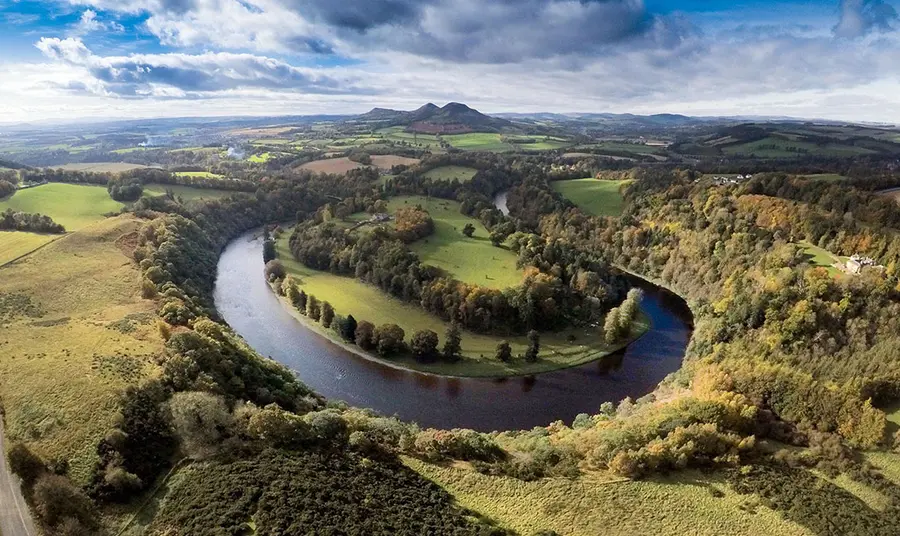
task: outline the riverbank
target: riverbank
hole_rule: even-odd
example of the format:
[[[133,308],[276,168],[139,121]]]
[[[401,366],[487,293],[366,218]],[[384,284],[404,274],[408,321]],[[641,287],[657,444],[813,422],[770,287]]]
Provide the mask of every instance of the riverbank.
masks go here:
[[[279,296],[273,287],[268,286],[284,310],[304,326],[344,350],[365,359],[391,368],[439,377],[498,379],[530,376],[578,367],[597,361],[622,350],[645,335],[651,329],[651,320],[641,311],[638,318],[633,324],[632,331],[627,339],[619,343],[609,346],[608,350],[569,360],[565,360],[565,356],[557,353],[546,357],[542,352],[536,362],[528,363],[520,355],[506,364],[489,356],[479,359],[462,356],[460,360],[452,363],[440,360],[430,363],[418,361],[410,354],[402,354],[386,358],[380,357],[344,340],[330,328],[325,328],[319,323],[302,314],[283,296]],[[472,334],[463,331],[463,341]]]
[[[258,234],[248,232],[229,243],[220,256],[214,293],[215,305],[224,320],[254,349],[294,370],[303,383],[330,400],[341,400],[353,406],[370,408],[384,415],[393,415],[422,426],[445,429],[466,428],[482,431],[529,429],[559,420],[570,422],[579,413],[596,413],[603,403],[621,401],[624,397],[638,398],[652,392],[665,377],[680,368],[692,330],[690,311],[681,299],[654,285],[635,280],[645,293],[641,308],[649,320],[649,331],[623,349],[604,358],[582,365],[540,374],[509,378],[449,377],[426,374],[380,363],[352,352],[312,329],[307,329],[280,303],[263,276],[262,241]]]

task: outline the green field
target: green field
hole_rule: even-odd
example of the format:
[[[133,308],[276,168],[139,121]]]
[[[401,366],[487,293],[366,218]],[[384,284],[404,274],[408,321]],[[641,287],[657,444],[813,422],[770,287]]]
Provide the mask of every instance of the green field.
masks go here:
[[[399,126],[380,129],[376,132],[382,136],[384,140],[396,142],[402,142],[413,146],[425,148],[436,148],[440,147],[440,142],[437,136],[432,134],[426,134],[405,132],[404,127]]]
[[[504,142],[501,135],[496,133],[466,133],[468,134],[446,135],[441,138],[455,148],[463,150],[476,151],[505,152],[514,150],[516,148],[511,144]]]
[[[222,178],[223,176],[215,173],[203,171],[186,171],[184,172],[175,172],[174,174],[179,177],[207,178]]]
[[[814,266],[826,268],[833,277],[837,277],[841,276],[843,272],[834,266],[837,264],[844,264],[848,259],[844,257],[837,256],[828,251],[806,242],[800,242],[795,245],[801,248],[808,264]]]
[[[552,182],[553,189],[575,204],[584,211],[595,216],[617,217],[621,215],[624,207],[624,198],[621,191],[623,186],[631,181],[603,180],[587,178]]]
[[[590,474],[573,480],[564,478],[546,478],[531,482],[505,477],[483,475],[472,470],[428,464],[418,460],[404,457],[404,462],[413,469],[448,490],[462,506],[471,509],[520,534],[533,535],[542,530],[552,530],[561,535],[572,536],[629,536],[634,535],[691,536],[754,536],[761,535],[798,536],[812,534],[803,527],[783,519],[778,513],[763,506],[746,507],[759,499],[733,492],[721,476],[708,475],[693,471],[678,472],[668,477],[658,477],[641,481],[622,481],[603,474]]]
[[[247,161],[253,163],[264,163],[274,156],[268,152],[259,154],[255,154],[247,158]]]
[[[664,148],[660,146],[654,146],[637,143],[630,143],[622,141],[602,141],[595,144],[586,145],[582,145],[572,148],[572,151],[586,150],[599,151],[601,152],[606,151],[617,153],[631,153],[637,155],[649,155],[660,154],[664,152]]]
[[[404,367],[443,375],[485,377],[532,374],[581,364],[601,358],[621,346],[610,346],[605,343],[598,329],[573,328],[562,332],[541,334],[541,357],[536,363],[528,363],[519,357],[507,365],[495,359],[496,346],[501,339],[464,331],[462,335],[462,360],[454,364],[442,362],[423,364],[408,356],[392,357],[390,361]],[[425,312],[417,305],[404,302],[390,296],[379,289],[355,279],[309,269],[293,259],[288,247],[289,233],[284,233],[277,243],[278,257],[306,293],[331,303],[337,313],[345,316],[351,313],[357,321],[366,320],[375,324],[394,323],[404,328],[408,340],[415,331],[430,329],[438,334],[442,345],[449,324]],[[514,355],[524,354],[527,344],[526,337],[520,336],[509,339]],[[635,336],[650,327],[645,318],[635,326]],[[335,337],[334,333],[319,326],[318,330],[326,336]],[[576,337],[576,343],[568,343],[569,334]],[[314,327],[319,324],[308,323]]]
[[[436,168],[430,170],[423,175],[424,178],[439,180],[447,180],[451,181],[455,179],[461,182],[468,182],[473,178],[477,172],[477,170],[473,168],[462,166],[450,165]]]
[[[518,285],[521,281],[522,271],[516,267],[517,256],[507,249],[494,247],[489,240],[489,232],[480,222],[460,213],[460,204],[454,201],[418,196],[403,196],[390,199],[388,206],[391,214],[400,208],[419,205],[429,212],[435,223],[435,232],[430,236],[415,242],[410,246],[423,262],[440,268],[453,277],[463,282],[501,289]],[[468,223],[474,224],[476,230],[471,239],[462,235],[462,228]]]
[[[508,142],[514,144],[518,149],[535,151],[552,150],[556,150],[570,146],[572,143],[563,138],[548,136],[522,136],[518,137],[506,138]]]
[[[20,232],[0,231],[0,266],[5,264],[30,252],[59,237],[61,235],[54,235]]]
[[[64,226],[68,232],[75,231],[103,218],[104,214],[120,211],[124,205],[110,198],[106,188],[102,186],[52,183],[17,191],[13,196],[0,202],[0,211],[10,208],[16,211],[45,214]]]
[[[748,156],[752,155],[762,158],[788,158],[801,157],[807,155],[832,156],[838,157],[855,156],[865,154],[871,154],[875,152],[865,148],[838,144],[818,145],[810,142],[789,140],[778,137],[771,136],[760,140],[725,147],[721,148],[724,153],[729,155]]]
[[[801,178],[809,180],[823,181],[828,182],[835,182],[841,180],[847,179],[847,177],[839,174],[813,174],[802,176]]]
[[[159,195],[165,195],[167,190],[171,190],[177,198],[179,197],[185,201],[189,201],[203,199],[215,199],[227,196],[235,192],[224,190],[200,188],[178,185],[173,185],[152,183],[146,185],[144,191],[144,195],[158,196]]]
[[[118,173],[135,169],[140,169],[147,168],[148,166],[137,164],[118,162],[101,162],[99,163],[85,163],[67,164],[56,166],[52,166],[53,169],[60,169],[76,171],[83,171],[99,173]]]

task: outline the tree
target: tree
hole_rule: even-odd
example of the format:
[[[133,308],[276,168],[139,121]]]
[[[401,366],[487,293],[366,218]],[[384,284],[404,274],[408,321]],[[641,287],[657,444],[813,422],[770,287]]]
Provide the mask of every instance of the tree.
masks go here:
[[[540,334],[535,330],[530,330],[527,335],[529,345],[525,354],[525,359],[529,362],[533,362],[537,361],[540,347]]]
[[[355,319],[352,315],[348,315],[344,320],[340,327],[340,333],[343,339],[350,341],[354,340],[356,331],[358,327],[357,321]]]
[[[438,345],[438,336],[434,331],[428,330],[423,330],[415,333],[411,340],[411,349],[414,355],[418,359],[423,360],[432,358],[436,353]]]
[[[283,279],[286,275],[286,271],[282,263],[278,260],[272,260],[267,262],[265,266],[265,274],[268,281],[272,282]]]
[[[442,354],[444,358],[450,361],[454,361],[458,359],[461,351],[461,336],[459,326],[453,321],[445,332],[445,340],[442,351]]]
[[[604,329],[604,339],[608,344],[612,344],[618,341],[620,337],[620,309],[617,307],[609,310],[605,318]]]
[[[269,238],[264,241],[263,248],[263,258],[265,263],[275,259],[277,255],[275,247],[275,241]]]
[[[365,350],[370,350],[374,348],[375,342],[375,326],[370,322],[364,320],[359,322],[356,328],[354,336],[355,343],[361,348]]]
[[[97,522],[91,501],[80,489],[75,486],[66,478],[58,475],[46,474],[37,481],[34,487],[33,499],[34,509],[48,526],[53,527],[67,518],[75,518],[85,526],[93,528],[97,527]]]
[[[223,439],[228,436],[233,425],[233,418],[225,402],[221,397],[205,392],[194,392],[189,391],[175,393],[167,404],[175,431],[180,440],[183,451],[190,457],[200,459],[207,457],[216,453],[221,444]]]
[[[374,335],[374,344],[379,355],[386,356],[403,350],[405,334],[404,330],[395,324],[383,324],[376,329]]]
[[[299,295],[299,291],[295,281],[289,276],[284,279],[281,286],[282,288],[282,293],[292,304],[296,306],[296,302]]]
[[[321,311],[318,299],[313,295],[309,295],[307,301],[307,306],[306,310],[309,317],[315,321],[319,321],[321,317]]]
[[[462,231],[463,234],[467,237],[471,238],[476,230],[474,225],[470,223],[467,223],[464,227]]]
[[[306,293],[301,289],[297,297],[297,301],[293,303],[295,306],[301,313],[306,314],[306,309],[308,301],[308,297]]]
[[[504,340],[497,345],[496,355],[497,359],[504,363],[509,362],[512,358],[512,351],[509,342]]]
[[[321,322],[323,327],[328,328],[330,327],[335,316],[335,312],[333,308],[329,302],[323,301],[321,305]]]

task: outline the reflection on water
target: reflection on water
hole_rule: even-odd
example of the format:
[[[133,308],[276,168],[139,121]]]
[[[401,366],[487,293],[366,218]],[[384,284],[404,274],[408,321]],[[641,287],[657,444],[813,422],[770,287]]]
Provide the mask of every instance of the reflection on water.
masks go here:
[[[249,233],[228,245],[219,261],[215,298],[216,307],[225,320],[260,353],[277,360],[294,370],[305,383],[324,396],[417,422],[421,425],[444,428],[462,427],[483,430],[527,429],[561,419],[570,423],[578,413],[595,413],[603,402],[616,402],[628,396],[637,398],[651,391],[668,374],[679,368],[691,333],[691,316],[685,303],[679,297],[639,279],[634,280],[646,292],[642,308],[652,322],[651,331],[627,348],[598,361],[575,368],[533,376],[508,379],[474,379],[444,378],[395,369],[362,358],[343,349],[306,328],[284,310],[268,287],[263,276],[262,243],[259,237]]]

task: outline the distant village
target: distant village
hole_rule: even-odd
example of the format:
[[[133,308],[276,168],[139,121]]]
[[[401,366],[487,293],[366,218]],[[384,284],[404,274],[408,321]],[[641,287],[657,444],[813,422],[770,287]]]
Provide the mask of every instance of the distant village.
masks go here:
[[[751,174],[740,174],[733,176],[715,176],[711,178],[717,185],[721,186],[726,185],[737,184],[744,181],[752,179],[753,175]]]

